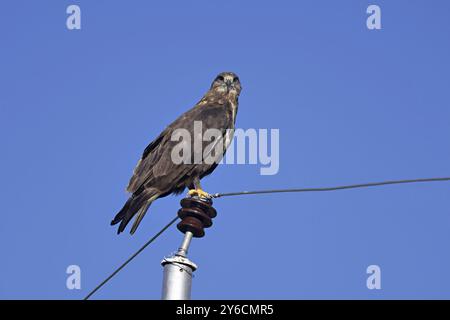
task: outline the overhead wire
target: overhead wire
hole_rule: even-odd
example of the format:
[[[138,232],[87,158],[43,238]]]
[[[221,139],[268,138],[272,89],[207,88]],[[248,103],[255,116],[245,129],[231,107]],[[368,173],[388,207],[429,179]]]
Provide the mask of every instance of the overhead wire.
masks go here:
[[[218,198],[231,196],[246,195],[266,194],[279,193],[311,192],[316,192],[333,191],[349,189],[362,188],[379,186],[388,185],[400,184],[417,183],[429,182],[446,181],[450,181],[450,177],[443,177],[441,178],[428,178],[418,179],[396,180],[369,183],[348,185],[335,186],[331,187],[307,188],[280,189],[261,190],[251,191],[246,191],[223,193],[217,193],[212,195],[213,198]]]
[[[151,238],[132,255],[113,272],[104,280],[91,291],[83,300],[87,300],[104,285],[120,271],[130,262],[138,255],[148,246],[158,238],[165,231],[171,226],[179,219],[178,216],[174,218],[158,232]]]
[[[394,180],[358,184],[334,186],[328,187],[306,188],[276,189],[245,191],[222,193],[216,193],[211,195],[212,198],[218,198],[234,196],[267,194],[286,193],[315,192],[322,192],[342,190],[373,187],[389,185],[434,182],[450,181],[450,177],[439,177],[435,178],[422,178],[416,179]],[[83,300],[87,300],[109,281],[139,254],[159,237],[179,219],[179,217],[175,217],[166,225],[152,237],[104,280],[91,291]]]

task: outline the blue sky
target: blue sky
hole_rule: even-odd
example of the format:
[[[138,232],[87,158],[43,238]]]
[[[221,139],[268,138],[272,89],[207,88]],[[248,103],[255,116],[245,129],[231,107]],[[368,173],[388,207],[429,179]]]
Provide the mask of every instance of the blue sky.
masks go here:
[[[157,200],[133,237],[126,233],[119,236],[109,222],[126,200],[125,186],[143,149],[164,127],[197,102],[217,73],[229,69],[239,74],[243,87],[236,126],[243,128],[280,129],[280,171],[274,176],[260,176],[258,165],[223,165],[202,182],[205,189],[211,193],[255,189],[323,186],[383,180],[450,175],[450,100],[448,92],[450,80],[449,5],[448,1],[237,1],[2,1],[0,13],[0,197],[1,201],[0,246],[0,298],[50,299],[80,299],[167,222],[178,211],[180,196]],[[198,265],[192,295],[196,299],[410,298],[450,298],[450,256],[447,249],[450,241],[450,183],[435,183],[313,194],[290,194],[225,198],[214,201],[218,216],[205,238],[193,240],[190,256]],[[176,250],[183,236],[173,227],[94,296],[99,299],[159,299],[162,278],[161,258]],[[71,31],[66,28],[66,9],[71,3],[81,6],[83,29]],[[366,9],[370,3],[382,7],[382,31],[366,29]],[[382,290],[366,289],[366,267],[373,264],[380,265]],[[81,266],[81,290],[66,289],[66,267],[73,264]]]

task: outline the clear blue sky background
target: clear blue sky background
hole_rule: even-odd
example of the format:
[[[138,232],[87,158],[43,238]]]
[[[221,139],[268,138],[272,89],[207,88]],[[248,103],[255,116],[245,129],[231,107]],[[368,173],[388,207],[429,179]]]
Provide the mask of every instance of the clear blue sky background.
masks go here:
[[[261,176],[257,165],[223,165],[202,183],[208,192],[220,192],[253,189],[323,186],[381,180],[450,175],[450,53],[449,30],[450,3],[445,1],[153,1],[7,1],[0,4],[0,202],[0,298],[80,299],[176,214],[181,197],[167,197],[154,204],[134,237],[126,233],[119,236],[108,223],[127,198],[124,188],[143,149],[165,126],[200,99],[217,73],[229,69],[239,74],[243,85],[237,124],[241,128],[280,128],[280,172],[274,176]],[[237,298],[450,298],[450,183],[434,183],[315,194],[292,194],[225,198],[214,201],[219,214],[205,238],[192,242],[191,257],[200,267],[194,280],[193,299]],[[162,277],[161,258],[177,249],[182,235],[173,227],[94,296],[99,299],[159,299]],[[369,31],[366,27],[366,7],[373,3],[382,6],[382,31]],[[66,27],[66,6],[78,3],[82,11],[82,31],[69,31]],[[82,290],[66,290],[66,266],[77,263],[82,269]],[[375,263],[382,269],[382,290],[366,289],[366,268]]]

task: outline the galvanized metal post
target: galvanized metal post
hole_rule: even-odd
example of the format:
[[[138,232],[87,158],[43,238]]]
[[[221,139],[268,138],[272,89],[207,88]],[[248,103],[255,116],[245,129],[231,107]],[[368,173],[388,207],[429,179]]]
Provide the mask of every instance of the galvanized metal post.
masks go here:
[[[197,265],[187,258],[187,254],[191,240],[193,236],[192,232],[186,232],[181,246],[176,254],[168,258],[164,258],[161,263],[164,269],[163,273],[163,277],[162,300],[189,300],[191,297],[191,292],[193,272],[197,269]]]
[[[217,214],[216,210],[212,207],[212,200],[195,197],[187,198],[181,200],[181,204],[182,208],[178,211],[178,215],[182,220],[177,226],[180,231],[184,233],[184,237],[181,245],[177,252],[173,255],[164,259],[161,263],[164,269],[163,274],[162,300],[189,300],[191,297],[191,292],[193,273],[197,268],[196,264],[188,259],[187,255],[192,238],[195,237],[199,238],[205,236],[204,228],[212,227],[212,220]]]

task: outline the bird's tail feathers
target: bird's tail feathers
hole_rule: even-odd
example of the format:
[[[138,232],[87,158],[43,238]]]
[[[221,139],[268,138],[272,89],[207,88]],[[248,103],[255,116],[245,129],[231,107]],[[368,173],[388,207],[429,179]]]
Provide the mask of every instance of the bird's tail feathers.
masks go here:
[[[144,217],[148,209],[153,201],[157,199],[159,195],[155,195],[149,199],[139,210],[137,214],[134,222],[130,232],[132,234],[134,234],[137,228]]]
[[[148,209],[152,202],[158,198],[159,194],[154,190],[150,189],[144,191],[138,195],[132,195],[127,201],[121,210],[117,214],[111,222],[111,226],[120,223],[117,233],[119,234],[124,231],[130,220],[137,214],[136,219],[134,223],[130,233],[134,234],[138,226]]]

